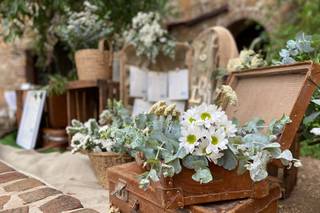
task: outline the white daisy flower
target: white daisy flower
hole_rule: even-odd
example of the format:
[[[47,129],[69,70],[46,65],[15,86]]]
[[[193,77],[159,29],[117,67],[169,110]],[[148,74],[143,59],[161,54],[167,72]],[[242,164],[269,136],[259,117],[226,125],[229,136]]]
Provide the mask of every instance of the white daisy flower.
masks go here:
[[[227,120],[222,126],[224,129],[226,133],[227,137],[234,137],[236,134],[237,130],[236,125],[235,125],[231,122],[233,121]]]
[[[221,110],[219,111],[218,107],[215,105],[211,105],[201,104],[200,106],[195,108],[196,114],[196,124],[202,126],[200,125],[204,125],[207,129],[208,128],[219,118]]]
[[[181,117],[181,122],[183,126],[187,126],[195,123],[196,119],[197,112],[196,108],[190,108],[190,109],[183,113],[183,115]]]
[[[181,133],[182,136],[179,139],[180,143],[180,147],[184,147],[187,153],[193,153],[194,150],[197,145],[199,144],[200,140],[204,135],[202,131],[199,127],[193,126],[188,127],[190,128],[182,128]]]
[[[226,135],[223,129],[216,129],[212,128],[207,132],[206,137],[207,141],[208,139],[208,145],[206,149],[207,154],[215,153],[219,153],[221,149],[222,150],[227,149],[228,139],[227,141]]]

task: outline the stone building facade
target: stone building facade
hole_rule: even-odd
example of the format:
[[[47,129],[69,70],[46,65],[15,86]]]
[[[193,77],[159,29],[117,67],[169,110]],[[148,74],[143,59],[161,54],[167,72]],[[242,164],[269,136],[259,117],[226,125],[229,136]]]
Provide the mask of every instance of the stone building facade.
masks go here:
[[[262,26],[266,32],[272,32],[278,25],[290,7],[289,3],[280,5],[278,0],[174,0],[171,4],[174,9],[179,13],[178,18],[171,18],[168,24],[169,30],[176,36],[178,40],[187,41],[192,41],[193,38],[206,28],[217,25],[226,27],[236,36],[240,31],[245,29],[251,23],[256,23]]]

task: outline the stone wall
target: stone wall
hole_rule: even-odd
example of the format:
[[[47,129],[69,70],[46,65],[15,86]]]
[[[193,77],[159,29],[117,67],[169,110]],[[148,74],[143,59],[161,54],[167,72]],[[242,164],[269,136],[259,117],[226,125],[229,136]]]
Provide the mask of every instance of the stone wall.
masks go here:
[[[277,0],[203,0],[175,0],[174,7],[178,9],[179,17],[169,20],[169,28],[172,24],[172,30],[171,30],[178,40],[185,41],[192,41],[193,38],[206,28],[217,25],[227,27],[227,28],[241,20],[250,20],[259,23],[265,28],[267,32],[272,32],[277,26],[288,8],[287,4],[280,7]],[[220,11],[216,15],[215,11]]]
[[[4,101],[3,92],[6,90],[11,90],[19,87],[20,84],[27,81],[27,58],[26,53],[23,48],[15,47],[5,43],[0,39],[0,107],[4,105]]]

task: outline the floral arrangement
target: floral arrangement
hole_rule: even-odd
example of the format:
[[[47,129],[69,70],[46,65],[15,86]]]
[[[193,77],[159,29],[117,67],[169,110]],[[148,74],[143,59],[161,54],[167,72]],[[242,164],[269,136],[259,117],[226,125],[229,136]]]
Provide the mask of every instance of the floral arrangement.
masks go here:
[[[239,56],[238,58],[230,59],[227,66],[227,70],[232,71],[237,71],[254,68],[266,66],[267,64],[260,54],[255,53],[253,50],[249,49],[245,49],[241,51]]]
[[[312,46],[313,42],[314,43],[313,39],[311,35],[307,35],[303,33],[298,33],[296,36],[295,40],[288,40],[286,44],[286,48],[282,49],[279,53],[280,59],[280,61],[274,61],[274,64],[291,64],[300,61],[308,60],[313,57],[312,55],[315,49]]]
[[[128,111],[124,107],[121,102],[114,101],[108,100],[108,109],[103,111],[100,116],[99,124],[95,119],[90,119],[86,122],[82,123],[76,120],[72,120],[71,125],[66,128],[68,134],[72,136],[71,143],[72,151],[73,153],[81,151],[88,152],[110,152],[123,153],[128,152],[127,148],[123,142],[125,141],[115,140],[115,139],[121,132],[121,128],[123,128],[131,123],[131,118]]]
[[[282,151],[277,140],[284,126],[291,121],[287,115],[278,120],[274,120],[267,126],[262,119],[255,118],[241,127],[236,120],[231,121],[220,106],[203,104],[180,113],[174,104],[168,106],[165,102],[161,101],[152,106],[148,113],[143,113],[131,118],[120,102],[109,103],[109,109],[100,114],[99,125],[93,118],[83,124],[77,121],[72,121],[72,126],[67,128],[68,133],[72,135],[72,143],[73,151],[87,150],[92,151],[109,151],[127,153],[136,159],[137,163],[146,169],[139,177],[140,187],[146,189],[153,182],[159,181],[161,177],[171,177],[181,172],[183,167],[194,170],[193,180],[202,183],[208,183],[214,179],[214,171],[208,167],[213,163],[228,170],[237,170],[238,175],[248,171],[253,181],[260,181],[268,177],[267,164],[274,159],[278,159],[286,166],[301,166],[300,160],[294,159],[289,149]]]
[[[136,117],[134,121],[133,130],[141,134],[134,134],[139,138],[132,138],[132,142],[129,146],[136,152],[135,155],[144,167],[148,169],[140,177],[140,184],[142,188],[146,188],[152,181],[157,181],[162,177],[171,177],[176,174],[180,173],[183,167],[194,170],[195,172],[191,179],[201,183],[208,183],[214,179],[214,174],[209,168],[209,164],[213,163],[228,170],[233,170],[237,168],[239,174],[249,171],[252,181],[259,181],[267,178],[267,164],[273,159],[280,159],[285,166],[301,166],[300,160],[294,159],[289,149],[281,152],[280,145],[276,140],[284,125],[291,120],[285,115],[279,120],[274,120],[269,126],[265,126],[263,121],[259,119],[255,119],[249,122],[242,127],[239,127],[228,119],[224,111],[216,105],[207,105],[203,104],[197,107],[192,108],[181,114],[177,113],[174,105],[167,106],[164,102],[159,102],[153,106],[148,114],[141,114]],[[262,130],[266,128],[268,129],[266,134]]]
[[[78,12],[67,9],[67,19],[65,23],[61,23],[57,28],[56,32],[60,38],[68,44],[73,51],[80,49],[91,48],[96,47],[99,40],[107,37],[113,32],[113,28],[109,18],[108,13],[102,20],[97,13],[98,7],[92,4],[88,1],[84,1],[83,6],[83,11]]]
[[[174,53],[175,43],[170,37],[167,31],[161,27],[160,20],[160,14],[153,12],[143,13],[145,12],[139,12],[132,20],[131,28],[124,33],[125,41],[135,46],[136,50],[138,56],[143,55],[153,62],[155,62],[155,59],[162,50],[163,54],[174,58]]]

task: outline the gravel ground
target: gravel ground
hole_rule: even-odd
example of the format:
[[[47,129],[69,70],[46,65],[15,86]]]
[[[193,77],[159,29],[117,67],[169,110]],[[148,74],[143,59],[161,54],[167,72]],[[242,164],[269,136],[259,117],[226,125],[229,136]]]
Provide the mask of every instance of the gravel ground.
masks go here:
[[[285,200],[281,200],[279,206],[280,213],[315,213],[320,212],[320,160],[315,159],[308,157],[301,158],[304,167],[299,168],[298,177],[298,184],[294,190],[289,198]]]

